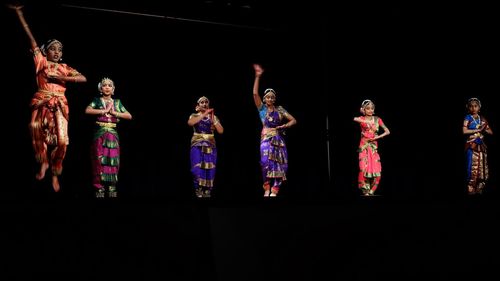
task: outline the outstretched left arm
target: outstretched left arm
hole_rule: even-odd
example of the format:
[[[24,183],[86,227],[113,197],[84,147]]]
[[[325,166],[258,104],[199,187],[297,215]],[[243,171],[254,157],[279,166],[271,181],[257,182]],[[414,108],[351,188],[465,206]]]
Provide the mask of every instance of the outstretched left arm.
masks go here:
[[[284,116],[288,121],[288,122],[282,125],[276,127],[276,129],[282,129],[289,128],[297,123],[296,119],[289,113],[287,112]]]

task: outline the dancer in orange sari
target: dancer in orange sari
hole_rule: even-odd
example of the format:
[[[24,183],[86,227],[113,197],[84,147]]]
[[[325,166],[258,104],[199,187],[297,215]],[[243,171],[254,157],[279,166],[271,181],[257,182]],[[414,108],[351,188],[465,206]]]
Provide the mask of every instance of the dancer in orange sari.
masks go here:
[[[378,144],[377,140],[390,134],[389,130],[385,125],[380,117],[374,116],[375,104],[370,100],[366,100],[362,102],[360,110],[363,116],[357,117],[353,119],[361,125],[361,138],[359,146],[359,165],[358,186],[362,192],[363,195],[368,196],[374,195],[380,182],[382,168],[379,154],[378,153]],[[381,127],[384,132],[378,136],[378,132]]]
[[[45,44],[39,47],[23,15],[22,6],[16,5],[9,5],[10,8],[16,11],[17,16],[30,40],[32,50],[34,59],[38,89],[32,98],[31,105],[32,115],[30,125],[31,137],[36,159],[40,166],[39,172],[36,175],[36,179],[40,180],[44,178],[47,169],[51,166],[52,178],[52,187],[57,193],[60,189],[58,177],[62,172],[62,164],[65,157],[67,146],[69,144],[68,129],[69,108],[67,100],[65,96],[66,83],[71,82],[75,83],[82,82],[86,82],[86,77],[66,64],[61,62],[62,56],[62,44],[59,40],[51,39]]]

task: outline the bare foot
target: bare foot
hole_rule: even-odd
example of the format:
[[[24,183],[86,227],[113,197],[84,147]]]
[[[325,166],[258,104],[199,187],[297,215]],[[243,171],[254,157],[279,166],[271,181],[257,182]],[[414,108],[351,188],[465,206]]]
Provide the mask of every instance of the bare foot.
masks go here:
[[[58,182],[58,177],[53,175],[52,178],[52,185],[55,192],[59,192],[60,188],[59,181]]]
[[[269,197],[270,193],[269,189],[268,191],[267,189],[264,193],[264,197]]]
[[[48,163],[42,163],[40,167],[40,171],[35,175],[37,176],[35,176],[37,180],[42,180],[45,176],[46,170],[48,169],[49,165]]]
[[[270,198],[271,197],[277,197],[279,190],[280,189],[276,187],[272,187],[271,190]]]

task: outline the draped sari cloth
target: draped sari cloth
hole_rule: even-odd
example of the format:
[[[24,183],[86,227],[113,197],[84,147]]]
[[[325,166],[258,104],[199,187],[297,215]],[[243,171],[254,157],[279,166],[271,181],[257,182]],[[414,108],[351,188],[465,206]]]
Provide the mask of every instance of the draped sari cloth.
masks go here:
[[[380,127],[385,128],[385,126],[381,118],[373,115],[373,122],[363,122],[360,123],[361,131],[361,137],[358,151],[359,163],[358,186],[365,195],[374,193],[377,188],[381,178],[382,167],[379,153],[378,152],[378,141],[368,141],[377,136],[377,133]],[[366,116],[362,116],[361,119],[363,121],[367,120]]]
[[[67,100],[65,96],[66,87],[65,82],[55,81],[48,77],[56,75],[69,76],[76,76],[80,74],[78,71],[63,63],[58,63],[49,61],[42,54],[38,47],[34,51],[34,59],[36,75],[36,79],[38,88],[31,101],[32,119],[30,123],[30,130],[36,161],[41,164],[46,163],[50,164],[53,176],[62,174],[63,162],[69,142],[68,131],[69,109]]]
[[[91,149],[92,163],[92,178],[93,186],[98,189],[101,189],[107,186],[114,190],[118,181],[118,176],[120,165],[120,149],[119,136],[117,130],[117,126],[120,120],[120,119],[107,113],[106,115],[99,115],[96,121],[94,133],[93,142]],[[87,106],[96,109],[100,109],[104,110],[107,106],[107,102],[112,102],[115,111],[121,113],[128,112],[119,99],[115,99],[111,101],[107,101],[101,98],[97,97]]]
[[[484,136],[481,132],[476,133],[468,136],[465,146],[466,161],[467,181],[467,190],[469,194],[482,193],[485,185],[489,177],[489,172],[487,158],[487,147],[483,140]],[[488,122],[480,115],[478,119],[474,119],[470,114],[465,117],[467,124],[467,129],[474,130],[480,127],[484,127]]]
[[[190,157],[191,165],[191,170],[195,192],[197,197],[210,197],[215,178],[217,157],[217,150],[214,135],[214,123],[219,123],[218,119],[215,115],[213,120],[207,117],[202,119],[196,124],[193,127],[193,135],[191,141]],[[189,117],[192,118],[200,115],[199,113],[195,113]]]
[[[259,114],[263,127],[261,134],[260,151],[260,164],[264,183],[263,187],[265,190],[274,189],[278,191],[281,185],[286,179],[286,175],[288,168],[288,154],[284,137],[284,130],[278,130],[274,128],[287,122],[286,116],[289,114],[282,106],[276,107],[274,111],[269,111],[266,105],[264,103],[259,110]]]

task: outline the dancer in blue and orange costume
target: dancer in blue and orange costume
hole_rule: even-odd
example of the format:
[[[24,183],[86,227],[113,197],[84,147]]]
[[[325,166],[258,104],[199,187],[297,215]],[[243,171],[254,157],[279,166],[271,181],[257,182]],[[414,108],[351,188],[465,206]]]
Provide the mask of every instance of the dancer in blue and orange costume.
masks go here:
[[[116,185],[118,181],[118,176],[120,165],[120,144],[117,126],[121,119],[131,120],[132,116],[123,105],[120,99],[112,98],[115,93],[115,84],[110,78],[103,78],[98,84],[98,89],[100,93],[100,97],[95,97],[85,110],[86,114],[97,116],[94,137],[91,152],[92,158],[93,186],[95,190],[95,194],[97,198],[104,198],[107,192],[110,198],[117,197],[117,190]]]
[[[196,113],[191,114],[188,120],[188,125],[193,127],[193,135],[191,141],[190,157],[191,163],[191,170],[196,197],[201,198],[207,198],[211,197],[215,179],[217,160],[217,149],[214,134],[215,131],[220,134],[224,133],[224,129],[219,119],[214,113],[214,109],[210,107],[210,103],[208,98],[204,96],[199,98],[195,109]]]
[[[276,106],[276,91],[270,88],[266,89],[262,99],[259,94],[259,89],[260,79],[264,71],[260,64],[254,64],[255,78],[253,88],[253,96],[254,102],[258,110],[262,125],[260,148],[260,163],[263,180],[264,197],[275,197],[277,196],[281,186],[286,179],[288,167],[288,153],[284,137],[284,131],[297,123],[296,119],[281,106]]]
[[[477,194],[481,194],[489,177],[489,173],[487,157],[487,147],[483,140],[486,133],[487,134],[494,134],[485,117],[480,115],[481,103],[478,98],[470,98],[468,101],[466,106],[469,114],[465,116],[463,124],[463,134],[467,136],[467,140],[465,145],[466,155],[467,181],[467,193],[471,195]]]
[[[9,5],[7,6],[15,11],[30,41],[34,59],[36,80],[38,88],[31,101],[31,112],[30,131],[36,160],[40,164],[40,168],[36,175],[36,179],[41,180],[45,177],[46,171],[50,166],[52,174],[52,186],[54,191],[58,192],[60,188],[58,177],[62,172],[64,160],[69,142],[68,131],[69,110],[68,103],[65,95],[66,87],[66,83],[77,83],[86,82],[86,77],[81,74],[75,69],[62,62],[63,46],[61,42],[55,39],[48,40],[45,44],[39,47],[24,17],[21,5]]]
[[[359,123],[361,128],[361,138],[358,151],[359,153],[359,164],[358,187],[364,196],[373,196],[379,185],[381,178],[382,167],[379,153],[378,152],[378,140],[390,134],[390,132],[380,117],[374,115],[375,105],[371,100],[364,100],[361,105],[360,111],[364,116],[354,117],[354,121]],[[378,132],[381,127],[383,129],[383,133],[379,135]]]

